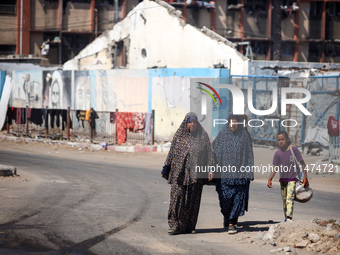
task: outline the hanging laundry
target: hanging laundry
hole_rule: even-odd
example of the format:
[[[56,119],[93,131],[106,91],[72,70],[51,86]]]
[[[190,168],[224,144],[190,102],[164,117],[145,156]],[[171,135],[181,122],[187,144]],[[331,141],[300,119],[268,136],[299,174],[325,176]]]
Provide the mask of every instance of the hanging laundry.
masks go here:
[[[146,138],[145,143],[147,145],[149,144],[151,137],[151,121],[152,113],[146,113],[145,116],[145,126],[144,133],[146,134]]]
[[[134,114],[133,112],[133,117],[134,125],[133,129],[135,133],[145,132],[144,131],[145,115],[144,113],[140,112],[135,112]]]
[[[77,110],[76,115],[79,123],[81,123],[83,128],[85,127],[84,123],[86,115],[86,111]]]
[[[27,110],[27,119],[30,119],[31,117],[31,111],[32,109],[31,108],[27,108],[26,112]]]
[[[15,122],[17,125],[22,124],[22,108],[16,108],[16,113],[15,111],[16,115],[15,118]]]
[[[327,126],[328,132],[329,135],[332,136],[339,136],[339,120],[335,120],[337,119],[333,116],[330,116],[328,120]]]
[[[13,117],[12,112],[14,108],[12,107],[8,107],[7,113],[6,116],[6,123],[10,125],[12,125],[12,115]]]
[[[35,109],[31,109],[31,114],[30,118],[31,122],[37,125],[41,126],[43,122],[43,114],[42,109],[34,108]]]
[[[67,126],[67,120],[68,122],[67,114],[67,110],[61,110],[62,122],[62,130],[64,131]],[[72,121],[70,117],[70,128],[72,128]]]
[[[119,145],[126,142],[127,134],[127,129],[132,129],[134,128],[133,113],[125,112],[118,112],[116,118],[117,124],[116,122],[117,141]]]
[[[48,129],[48,114],[49,116],[48,111],[47,109],[42,109],[42,111],[44,123],[45,128]]]
[[[110,123],[114,124],[116,120],[116,112],[110,112]]]
[[[90,128],[90,116],[91,110],[88,110],[86,111],[85,120],[88,121],[88,128]]]

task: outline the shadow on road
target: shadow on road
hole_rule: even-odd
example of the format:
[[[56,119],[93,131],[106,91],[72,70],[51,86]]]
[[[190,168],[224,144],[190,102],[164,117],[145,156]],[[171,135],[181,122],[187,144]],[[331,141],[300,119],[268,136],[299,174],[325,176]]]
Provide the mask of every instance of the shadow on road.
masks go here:
[[[268,231],[270,226],[271,225],[281,223],[278,221],[246,221],[244,222],[239,222],[238,225],[238,232],[251,232]]]
[[[270,226],[271,225],[281,223],[277,221],[244,221],[246,222],[241,222],[237,223],[238,228],[238,232],[251,232],[268,231]],[[210,233],[220,233],[225,232],[227,231],[223,228],[212,228],[208,229],[196,229],[197,234]]]

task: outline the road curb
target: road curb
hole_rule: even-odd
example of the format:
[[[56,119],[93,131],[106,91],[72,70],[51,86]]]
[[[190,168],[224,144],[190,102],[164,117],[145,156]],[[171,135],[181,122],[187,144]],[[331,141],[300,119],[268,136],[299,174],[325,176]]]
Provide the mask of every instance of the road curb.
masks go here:
[[[23,142],[27,143],[31,142],[36,143],[52,144],[57,146],[63,144],[69,147],[83,149],[87,149],[91,151],[100,151],[104,150],[116,152],[133,153],[140,153],[161,152],[168,152],[170,149],[171,143],[166,143],[162,145],[128,145],[124,146],[120,145],[108,145],[105,143],[97,144],[82,142],[78,142],[54,140],[45,139],[39,138],[35,138],[17,137],[5,135],[0,135],[0,140],[18,142]]]
[[[12,176],[17,174],[17,170],[16,167],[12,166],[4,165],[0,165],[0,176]]]

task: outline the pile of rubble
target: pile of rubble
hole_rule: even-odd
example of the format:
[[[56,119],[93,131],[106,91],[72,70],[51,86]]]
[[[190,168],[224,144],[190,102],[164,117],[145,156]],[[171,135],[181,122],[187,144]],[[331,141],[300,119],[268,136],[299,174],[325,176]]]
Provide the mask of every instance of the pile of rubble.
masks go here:
[[[276,224],[271,226],[267,232],[259,232],[246,237],[248,238],[248,243],[253,243],[261,246],[269,244],[277,248],[270,251],[273,254],[283,252],[287,254],[293,254],[302,251],[312,254],[322,253],[331,254],[340,254],[340,222],[336,220],[323,220],[316,218],[311,221],[301,221],[301,220]]]

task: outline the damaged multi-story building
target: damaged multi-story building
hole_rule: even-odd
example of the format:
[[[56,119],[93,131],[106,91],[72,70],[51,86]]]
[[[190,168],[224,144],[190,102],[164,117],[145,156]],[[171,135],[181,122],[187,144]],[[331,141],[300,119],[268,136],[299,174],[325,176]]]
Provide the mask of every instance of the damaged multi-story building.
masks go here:
[[[187,23],[199,28],[206,27],[232,42],[237,44],[238,51],[255,60],[275,60],[301,62],[339,63],[340,53],[340,2],[336,0],[324,0],[320,1],[310,0],[283,0],[279,1],[269,0],[217,0],[213,1],[177,0],[168,0],[168,4],[181,11],[180,16]],[[3,59],[7,61],[32,61],[60,65],[76,56],[82,49],[105,31],[109,30],[126,16],[139,2],[138,0],[2,0],[0,4],[0,17],[1,25],[0,51]],[[116,67],[124,66],[126,60],[122,54]],[[121,53],[125,50],[123,44],[118,44],[117,48]],[[182,44],[196,44],[190,40]]]

